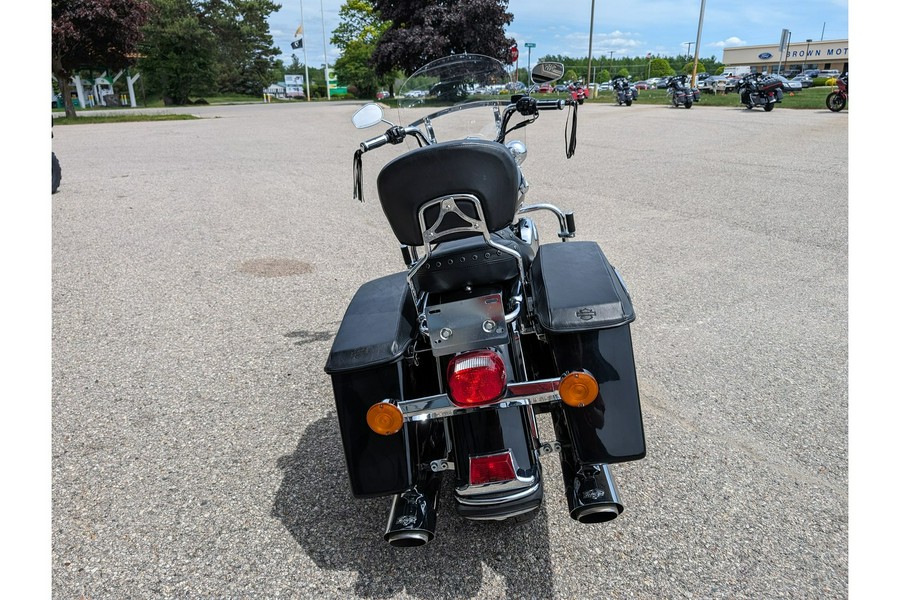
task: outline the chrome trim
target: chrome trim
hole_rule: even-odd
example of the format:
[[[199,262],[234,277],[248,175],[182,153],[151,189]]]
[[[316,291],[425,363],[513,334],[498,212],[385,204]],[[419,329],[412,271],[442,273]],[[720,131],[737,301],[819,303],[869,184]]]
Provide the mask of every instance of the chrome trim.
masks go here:
[[[447,393],[421,398],[398,401],[393,399],[383,400],[397,406],[403,415],[404,422],[423,421],[428,419],[443,418],[487,408],[493,409],[549,403],[562,401],[558,391],[561,379],[556,378],[534,381],[509,383],[504,395],[495,402],[471,407],[460,407],[452,403]]]
[[[451,194],[434,199],[422,205],[418,212],[419,227],[422,234],[425,256],[420,258],[407,272],[407,281],[414,299],[419,296],[414,283],[414,276],[430,257],[433,251],[432,244],[437,244],[443,237],[458,233],[470,233],[474,235],[480,234],[488,245],[502,252],[512,256],[516,259],[520,280],[525,281],[524,261],[519,253],[496,242],[491,239],[491,233],[488,228],[480,200],[472,194]],[[439,232],[437,230],[446,214],[453,214],[469,225],[458,227]],[[440,211],[433,225],[429,228],[425,223],[425,211],[435,205],[440,205]],[[457,203],[458,199],[472,202],[475,207],[477,218],[472,218],[465,214]]]
[[[504,521],[509,518],[515,517],[520,515],[539,510],[540,506],[536,507],[525,509],[507,514],[501,517],[487,516],[468,516],[462,517],[468,520],[479,521]]]
[[[546,210],[554,213],[558,219],[560,227],[559,236],[565,240],[567,238],[574,237],[575,233],[569,232],[565,215],[558,207],[550,204],[543,203],[519,207],[518,214],[522,214],[542,210]]]
[[[473,459],[502,455],[509,455],[510,457],[515,478],[511,480],[490,482],[481,484],[464,484],[456,487],[455,490],[458,496],[480,496],[505,492],[519,490],[524,486],[534,487],[535,475],[525,478],[518,475],[519,467],[511,448],[490,454],[472,455],[468,456],[470,479],[471,477],[471,463]],[[468,504],[490,504],[498,502],[507,502],[522,496],[513,494],[513,496],[503,497],[499,499],[495,497],[483,500],[473,500]]]
[[[493,497],[488,498],[466,497],[460,496],[458,488],[456,499],[462,504],[474,506],[478,506],[498,504],[515,501],[534,493],[541,485],[540,481],[537,482],[522,490],[501,498]],[[493,484],[484,484],[488,486]],[[534,476],[530,479],[534,480]],[[498,487],[498,491],[501,491]]]

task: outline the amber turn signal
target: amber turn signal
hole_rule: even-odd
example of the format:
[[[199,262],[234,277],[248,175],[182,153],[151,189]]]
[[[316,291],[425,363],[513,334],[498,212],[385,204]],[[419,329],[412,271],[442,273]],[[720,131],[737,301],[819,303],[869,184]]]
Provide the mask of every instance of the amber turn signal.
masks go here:
[[[586,406],[595,401],[599,394],[599,386],[595,378],[587,372],[572,372],[567,375],[561,380],[558,392],[563,402],[570,406],[578,408]]]
[[[366,419],[368,425],[372,431],[382,435],[392,435],[400,430],[403,424],[403,418],[402,413],[398,407],[388,402],[381,402],[370,407],[367,412]]]

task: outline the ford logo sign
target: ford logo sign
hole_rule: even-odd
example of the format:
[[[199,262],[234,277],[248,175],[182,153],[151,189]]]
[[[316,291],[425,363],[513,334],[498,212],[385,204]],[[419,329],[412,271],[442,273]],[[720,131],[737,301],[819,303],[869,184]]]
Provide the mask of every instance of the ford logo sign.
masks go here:
[[[772,53],[765,52],[760,54],[759,53],[758,57],[763,60],[767,60],[773,57]]]

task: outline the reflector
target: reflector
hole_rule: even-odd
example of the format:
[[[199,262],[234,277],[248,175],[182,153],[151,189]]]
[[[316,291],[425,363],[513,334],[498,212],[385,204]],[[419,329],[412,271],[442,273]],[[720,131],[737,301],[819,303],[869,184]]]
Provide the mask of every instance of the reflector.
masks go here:
[[[590,373],[584,372],[572,372],[565,376],[560,383],[559,390],[560,397],[565,404],[576,408],[588,405],[595,401],[599,394],[599,386],[596,380]]]
[[[470,457],[469,470],[469,476],[470,484],[477,485],[494,482],[501,482],[514,480],[516,477],[513,466],[511,452],[508,450],[497,454],[482,456]]]
[[[366,419],[368,425],[373,431],[382,435],[390,435],[399,431],[403,424],[403,417],[399,408],[391,403],[385,402],[381,402],[370,407],[367,412]]]

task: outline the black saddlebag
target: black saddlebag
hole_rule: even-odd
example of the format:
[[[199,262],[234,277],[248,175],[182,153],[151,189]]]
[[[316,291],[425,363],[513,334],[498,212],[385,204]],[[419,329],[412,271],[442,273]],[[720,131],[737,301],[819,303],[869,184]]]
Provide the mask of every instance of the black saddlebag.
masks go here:
[[[352,492],[356,497],[372,497],[394,494],[409,488],[414,482],[414,473],[409,458],[410,440],[415,433],[407,424],[395,435],[385,436],[373,432],[366,423],[366,414],[369,407],[387,398],[403,399],[410,386],[402,358],[413,338],[416,325],[416,314],[404,272],[369,281],[359,289],[347,309],[332,346],[324,371],[331,376],[344,451]]]
[[[780,89],[783,87],[783,83],[779,80],[773,77],[767,77],[762,79],[758,83],[758,87],[759,91],[763,92],[767,92],[772,91],[776,89]]]
[[[540,247],[531,269],[534,306],[540,327],[548,338],[559,372],[586,369],[598,380],[600,396],[591,406],[583,408],[563,407],[576,458],[584,464],[622,462],[644,458],[646,449],[629,323],[636,318],[629,296],[617,274],[596,243],[584,241],[547,244]]]

